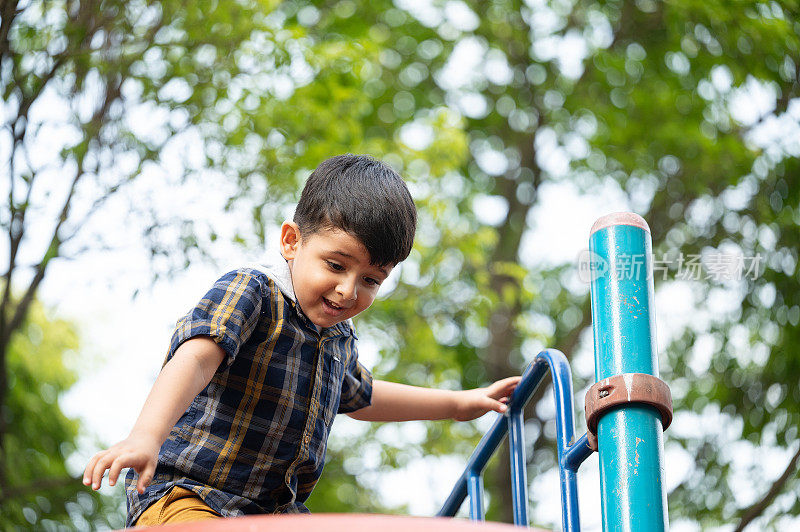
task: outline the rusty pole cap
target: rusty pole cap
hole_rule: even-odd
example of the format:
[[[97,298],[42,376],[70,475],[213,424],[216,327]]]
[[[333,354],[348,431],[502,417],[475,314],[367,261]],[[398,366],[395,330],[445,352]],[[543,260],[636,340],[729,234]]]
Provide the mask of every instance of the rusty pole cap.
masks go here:
[[[631,403],[647,404],[656,408],[661,415],[663,430],[667,429],[671,423],[673,415],[671,393],[668,385],[662,380],[652,375],[641,373],[627,373],[612,376],[597,382],[587,391],[585,402],[585,411],[589,446],[594,450],[598,450],[597,437],[597,428],[598,422],[603,413],[614,407]]]
[[[639,227],[649,233],[650,233],[650,228],[646,221],[638,214],[631,212],[618,212],[603,216],[595,221],[590,231],[590,236],[599,230],[608,227],[618,225],[627,225]]]

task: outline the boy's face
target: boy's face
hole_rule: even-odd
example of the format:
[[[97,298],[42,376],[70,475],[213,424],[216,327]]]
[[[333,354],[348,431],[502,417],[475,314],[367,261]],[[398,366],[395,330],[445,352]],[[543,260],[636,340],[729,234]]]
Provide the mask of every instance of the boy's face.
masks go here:
[[[295,222],[286,221],[281,227],[281,253],[289,263],[294,291],[299,305],[308,318],[317,326],[328,327],[357,315],[371,305],[381,284],[392,270],[391,266],[380,267],[370,264],[369,254],[359,239],[347,232],[337,229],[323,229],[311,235],[302,236]]]

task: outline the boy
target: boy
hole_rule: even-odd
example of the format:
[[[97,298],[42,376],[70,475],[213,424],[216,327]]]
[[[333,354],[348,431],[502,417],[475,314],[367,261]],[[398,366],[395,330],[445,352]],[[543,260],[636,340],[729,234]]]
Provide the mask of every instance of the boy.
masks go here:
[[[321,474],[328,434],[336,413],[347,413],[355,419],[375,421],[452,418],[469,421],[491,410],[505,412],[505,403],[520,378],[503,379],[486,388],[458,392],[420,388],[376,380],[359,362],[351,318],[369,307],[390,271],[410,254],[416,226],[416,213],[412,198],[400,176],[383,163],[366,156],[343,155],[326,160],[309,176],[292,221],[282,223],[280,239],[281,258],[273,267],[245,268],[226,274],[177,325],[165,363],[128,438],[93,456],[85,470],[83,482],[97,490],[107,469],[111,486],[115,484],[122,468],[130,468],[125,480],[128,503],[127,526],[159,524],[256,513],[308,512],[304,504]]]

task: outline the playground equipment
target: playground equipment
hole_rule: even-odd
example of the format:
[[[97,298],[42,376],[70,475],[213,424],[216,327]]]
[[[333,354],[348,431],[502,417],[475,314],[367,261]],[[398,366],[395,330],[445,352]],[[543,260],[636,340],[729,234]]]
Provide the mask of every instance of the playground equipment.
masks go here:
[[[553,378],[553,391],[556,407],[558,465],[560,473],[563,530],[573,532],[580,530],[577,490],[577,469],[594,450],[599,450],[599,459],[603,529],[643,532],[664,532],[668,527],[666,493],[663,482],[663,431],[672,421],[672,407],[669,389],[658,377],[656,350],[650,229],[644,219],[634,213],[614,213],[598,219],[591,229],[588,259],[580,265],[590,277],[596,382],[586,394],[587,433],[574,441],[573,396],[571,373],[566,357],[559,351],[551,349],[540,352],[526,370],[510,401],[507,414],[499,417],[482,439],[438,515],[453,517],[468,495],[471,520],[483,521],[482,472],[508,432],[510,446],[514,524],[528,526],[523,409],[549,370]]]
[[[590,276],[596,383],[587,391],[585,408],[588,431],[575,441],[572,375],[565,355],[551,348],[540,352],[528,367],[510,400],[506,415],[499,415],[468,461],[467,466],[437,516],[453,517],[468,495],[471,521],[484,520],[482,474],[491,456],[509,433],[514,524],[528,527],[527,490],[523,409],[548,372],[553,376],[553,389],[556,408],[558,465],[560,473],[563,531],[580,531],[577,489],[577,469],[592,452],[599,450],[603,531],[664,532],[668,527],[666,493],[663,482],[663,432],[672,420],[672,405],[668,386],[658,378],[656,351],[650,232],[646,222],[634,213],[616,213],[600,218],[591,228],[589,259],[580,265]],[[444,519],[393,516],[316,514],[312,515],[259,516],[207,521],[169,526],[171,532],[209,531],[249,531],[294,532],[298,530],[319,530],[327,532],[355,532],[379,530],[383,532],[511,532],[512,525]]]

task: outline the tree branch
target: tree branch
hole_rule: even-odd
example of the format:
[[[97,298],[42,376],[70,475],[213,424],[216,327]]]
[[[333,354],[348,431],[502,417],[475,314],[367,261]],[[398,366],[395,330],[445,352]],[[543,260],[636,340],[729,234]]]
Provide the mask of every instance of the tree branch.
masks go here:
[[[48,248],[42,259],[36,267],[34,277],[16,307],[12,318],[7,326],[6,337],[1,339],[4,343],[0,344],[0,350],[4,351],[11,333],[19,327],[27,314],[28,308],[32,302],[39,285],[45,276],[46,269],[50,261],[57,256],[62,242],[58,234],[69,215],[70,205],[79,181],[85,175],[80,165],[72,182],[68,195],[64,202]]]
[[[768,508],[783,489],[788,480],[794,476],[797,472],[797,465],[800,458],[800,446],[792,458],[782,474],[771,486],[765,495],[758,501],[743,512],[741,520],[733,532],[742,532],[751,522],[757,518]]]
[[[5,492],[7,479],[4,464],[6,448],[5,443],[5,437],[7,430],[7,422],[4,414],[6,397],[8,389],[8,381],[6,359],[6,353],[12,334],[22,324],[33,301],[37,290],[45,275],[46,270],[50,260],[57,256],[60,244],[59,231],[68,217],[69,207],[78,182],[84,173],[80,162],[78,169],[71,185],[69,193],[64,203],[49,246],[43,258],[36,267],[34,276],[20,301],[15,306],[13,316],[8,322],[5,321],[6,307],[2,308],[3,320],[0,324],[2,328],[0,336],[0,492]],[[4,295],[10,294],[10,269],[9,271],[9,280],[4,290]],[[10,305],[10,295],[6,298],[4,297],[4,305]]]
[[[3,0],[0,10],[0,61],[10,53],[10,43],[8,39],[8,35],[13,22],[19,12],[17,9],[18,2],[15,0]]]

